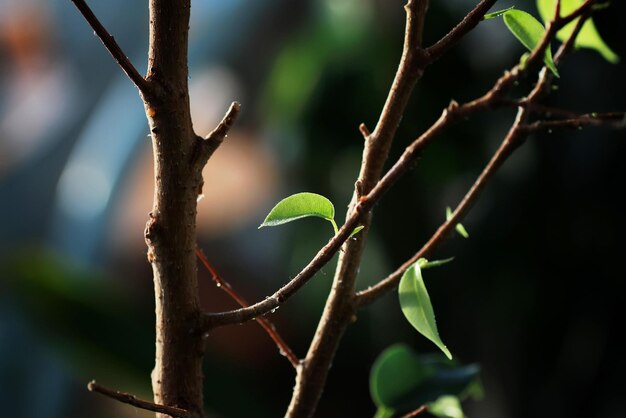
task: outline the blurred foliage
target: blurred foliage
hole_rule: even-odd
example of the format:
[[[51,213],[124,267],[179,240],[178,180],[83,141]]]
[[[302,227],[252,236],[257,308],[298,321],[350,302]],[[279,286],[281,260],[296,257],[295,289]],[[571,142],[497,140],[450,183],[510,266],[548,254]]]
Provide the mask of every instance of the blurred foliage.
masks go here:
[[[447,268],[429,270],[429,292],[436,301],[438,328],[461,361],[480,363],[486,399],[467,405],[467,416],[509,418],[534,417],[623,418],[624,372],[621,318],[626,315],[626,290],[619,263],[625,250],[624,189],[626,144],[623,132],[588,130],[531,137],[495,178],[464,223],[473,234],[468,241],[454,236],[435,257],[457,256]],[[0,398],[8,415],[29,417],[106,416],[111,404],[85,392],[84,384],[91,379],[147,397],[154,350],[150,275],[143,253],[130,251],[97,272],[77,266],[56,253],[24,246],[24,239],[18,245],[5,241],[0,262],[0,384]],[[276,155],[276,163],[282,174],[282,197],[298,191],[317,192],[335,202],[338,221],[343,217],[359,169],[362,138],[357,128],[361,122],[374,127],[400,56],[403,27],[402,2],[328,0],[306,3],[306,14],[283,15],[289,22],[247,34],[238,63],[257,47],[258,37],[294,28],[273,46],[277,56],[266,73],[250,62],[245,73],[262,93],[259,101],[245,106],[258,112],[252,117]],[[504,109],[454,126],[429,148],[417,166],[379,204],[359,275],[360,289],[379,280],[413,254],[443,220],[446,207],[456,204],[496,147],[514,114]],[[283,414],[293,386],[293,371],[256,324],[215,330],[208,344],[206,402],[212,417],[274,417]],[[433,121],[450,100],[465,101],[483,92],[503,70],[519,60],[520,48],[500,23],[487,21],[426,72],[401,123],[391,161]],[[386,347],[400,340],[424,354],[433,348],[405,322],[394,294],[358,314],[358,321],[349,328],[335,360],[317,417],[373,416],[376,409],[368,394],[369,367]],[[202,237],[221,274],[251,300],[262,298],[300,270],[326,241],[330,232],[311,219],[278,231],[238,232],[228,239]],[[608,65],[594,52],[581,51],[566,60],[556,93],[547,104],[579,111],[623,110],[626,84],[622,65]],[[297,354],[304,355],[333,276],[334,259],[297,295],[272,317]],[[17,222],[33,211],[38,215],[23,225],[45,237],[48,205],[55,188],[34,192],[24,184],[2,198],[18,201],[19,190],[36,198],[2,222]],[[453,27],[475,1],[431,2],[425,38],[429,44]],[[593,18],[603,38],[621,56],[626,56],[623,30],[624,2],[616,2]],[[94,39],[66,37],[86,52],[77,61],[90,63],[88,76],[105,63],[108,74],[116,70]],[[202,281],[203,301],[213,309],[232,307],[225,297]],[[31,184],[54,179],[46,164],[31,164]],[[115,35],[131,39],[133,31],[121,32],[122,23],[111,18]],[[63,161],[70,144],[49,151],[57,160]],[[518,6],[534,13],[531,0]],[[86,89],[91,97],[107,87],[101,82],[96,92]],[[73,138],[82,126],[78,124],[66,135]],[[85,23],[77,19],[65,24],[74,28]],[[520,91],[532,83],[530,79],[520,82]],[[83,113],[94,109],[93,103],[80,108]],[[47,382],[59,383],[52,392]]]

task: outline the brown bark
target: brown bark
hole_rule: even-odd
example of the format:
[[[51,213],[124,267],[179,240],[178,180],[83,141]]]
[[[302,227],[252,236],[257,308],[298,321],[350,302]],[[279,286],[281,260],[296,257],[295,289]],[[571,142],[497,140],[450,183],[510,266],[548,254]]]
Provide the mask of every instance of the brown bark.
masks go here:
[[[187,49],[190,0],[150,0],[150,42],[147,81],[149,88],[143,95],[152,138],[154,157],[155,190],[153,206],[145,231],[145,237],[148,248],[148,257],[153,269],[156,309],[156,353],[152,381],[155,403],[184,409],[201,416],[203,403],[202,376],[203,342],[198,325],[200,311],[197,287],[197,266],[195,257],[197,196],[202,185],[201,164],[197,164],[194,157],[203,140],[194,134],[190,114],[188,88]]]

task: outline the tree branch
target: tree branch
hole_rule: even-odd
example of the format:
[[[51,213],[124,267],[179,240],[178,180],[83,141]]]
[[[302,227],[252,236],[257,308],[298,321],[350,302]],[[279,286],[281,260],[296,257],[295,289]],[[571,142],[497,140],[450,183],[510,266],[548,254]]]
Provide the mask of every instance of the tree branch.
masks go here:
[[[435,248],[443,242],[474,204],[488,181],[522,142],[528,134],[528,129],[525,123],[533,107],[546,91],[553,76],[544,65],[541,71],[537,83],[528,96],[521,101],[524,105],[519,107],[516,119],[500,146],[475,182],[459,204],[449,219],[444,223],[418,252],[387,277],[375,285],[356,293],[356,306],[361,308],[370,304],[389,291],[396,288],[403,273],[420,258],[428,258]],[[511,86],[524,70],[519,64],[500,78],[489,92],[480,98],[463,105],[449,106],[440,119],[424,134],[410,145],[402,156],[372,192],[376,192],[376,188],[383,185],[392,174],[397,178],[406,168],[400,163],[404,158],[411,159],[432,139],[434,128],[439,129],[448,122],[449,113],[456,113],[458,117],[473,113],[480,108],[496,106],[508,101],[499,99],[503,88]],[[528,59],[526,65],[542,56],[545,49],[563,23],[572,21],[574,17],[588,12],[590,5],[594,0],[589,0],[579,8],[566,17],[550,23],[542,39]],[[561,47],[553,59],[557,65],[566,52],[570,50],[570,39],[575,39],[582,26],[584,17],[578,23],[570,38]]]
[[[296,384],[286,416],[287,418],[308,417],[312,415],[321,396],[333,359],[345,330],[354,319],[355,308],[352,302],[359,268],[372,218],[371,213],[367,213],[361,220],[364,229],[355,240],[350,240],[343,246],[336,269],[331,290],[327,300],[315,334],[296,377]],[[429,0],[409,0],[405,6],[406,18],[406,25],[402,56],[394,79],[377,123],[372,134],[362,132],[366,138],[364,146],[361,168],[346,217],[350,218],[352,213],[358,213],[357,206],[363,198],[363,194],[369,192],[379,180],[383,171],[394,137],[414,88],[429,61],[422,48],[422,40],[425,19]]]
[[[610,113],[598,113],[586,114],[571,118],[561,120],[539,121],[525,125],[523,128],[529,133],[541,131],[550,131],[556,129],[581,129],[586,126],[603,126],[618,129],[622,129],[626,128],[626,112],[612,112]]]
[[[231,129],[240,113],[241,107],[239,102],[233,101],[222,119],[213,131],[204,138],[196,137],[196,141],[194,153],[192,160],[201,167],[203,167],[220,145],[221,145]]]
[[[482,21],[484,16],[489,9],[495,4],[497,0],[482,0],[478,5],[463,18],[461,22],[454,27],[450,32],[426,50],[431,63],[443,56],[447,51]]]
[[[210,313],[204,313],[202,321],[202,327],[206,330],[221,326],[242,323],[260,316],[266,315],[279,306],[292,296],[305,284],[335,255],[342,245],[349,237],[352,231],[357,225],[362,216],[371,209],[373,202],[368,201],[358,205],[355,212],[329,241],[316,255],[305,268],[286,284],[270,296],[261,301],[247,307],[224,312]]]
[[[270,321],[263,317],[256,318],[256,320],[259,324],[267,333],[279,349],[279,352],[287,358],[295,369],[301,364],[299,359],[279,334],[274,325]],[[245,308],[249,306],[246,300],[235,291],[229,283],[222,278],[212,266],[204,254],[201,249],[197,248],[195,253],[212,276],[213,281],[216,283],[217,287],[224,291],[241,306]]]
[[[428,258],[432,253],[453,231],[457,223],[459,223],[475,202],[484,188],[487,182],[495,173],[521,142],[523,131],[519,129],[525,111],[521,109],[514,124],[496,152],[478,178],[447,221],[443,223],[422,248],[412,257],[404,263],[390,275],[373,286],[361,291],[356,294],[356,304],[358,308],[369,305],[388,292],[396,288],[403,273],[420,258]]]
[[[139,399],[133,395],[108,388],[97,384],[95,380],[93,380],[87,384],[88,391],[96,392],[113,399],[133,406],[137,408],[164,414],[177,418],[199,418],[198,416],[189,411],[179,408],[161,405],[151,402]]]
[[[148,83],[139,73],[122,50],[115,40],[98,20],[84,0],[71,0],[80,12],[109,52],[118,64],[142,94],[148,93]]]
[[[502,92],[519,78],[523,72],[518,65],[499,79],[494,88],[482,97],[462,106],[455,102],[451,103],[441,116],[430,128],[408,147],[400,158],[381,180],[374,179],[374,188],[361,182],[362,193],[346,221],[339,231],[316,255],[303,270],[289,282],[264,300],[245,308],[224,312],[205,314],[203,319],[205,329],[231,324],[242,323],[258,316],[264,315],[277,307],[290,297],[312,278],[315,273],[332,258],[352,231],[381,197],[412,165],[430,141],[456,120],[467,117],[483,109],[503,105],[500,101]],[[406,103],[409,97],[406,93],[421,75],[422,71],[433,60],[415,43],[421,38],[415,35],[416,28],[413,16],[408,14],[404,51],[397,75],[390,90],[389,96],[375,130],[368,137],[368,142],[384,144],[389,148],[390,142],[371,139],[380,137],[380,132],[390,132],[388,127],[394,127],[394,133],[402,117],[404,107],[395,106],[390,103]],[[472,19],[467,24],[457,26],[465,29],[458,29],[455,36],[450,35],[446,44],[451,45],[459,39],[460,34],[466,34]],[[366,153],[387,155],[389,149],[370,147],[366,146]],[[475,15],[486,12],[486,4],[496,0],[483,0],[474,10]],[[408,11],[419,3],[412,0],[407,3]],[[378,165],[384,166],[384,159],[377,157]],[[357,239],[362,240],[366,232],[367,227]],[[543,48],[548,45],[545,41]]]

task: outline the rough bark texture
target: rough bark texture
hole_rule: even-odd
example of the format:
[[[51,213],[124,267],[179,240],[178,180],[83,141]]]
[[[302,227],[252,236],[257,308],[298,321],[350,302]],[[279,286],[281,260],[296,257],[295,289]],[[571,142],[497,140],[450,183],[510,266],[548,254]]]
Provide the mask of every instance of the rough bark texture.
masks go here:
[[[143,96],[152,136],[154,157],[155,187],[154,203],[145,231],[145,237],[148,248],[148,258],[152,265],[155,290],[156,316],[156,356],[152,379],[155,403],[182,408],[202,416],[202,372],[203,342],[197,326],[200,312],[197,284],[197,267],[195,255],[196,229],[196,208],[198,192],[202,185],[201,168],[193,159],[200,140],[195,134],[191,122],[188,91],[187,46],[190,0],[150,0],[150,37],[149,64],[147,78],[148,90]]]

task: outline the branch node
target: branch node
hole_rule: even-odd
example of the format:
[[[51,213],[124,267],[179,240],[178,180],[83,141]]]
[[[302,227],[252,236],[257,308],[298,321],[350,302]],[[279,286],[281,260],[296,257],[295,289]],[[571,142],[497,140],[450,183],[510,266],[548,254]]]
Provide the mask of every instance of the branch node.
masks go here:
[[[240,112],[241,108],[241,104],[237,101],[233,101],[230,106],[223,118],[220,122],[212,132],[206,136],[205,141],[223,141],[232,127],[236,119]]]
[[[355,189],[356,197],[360,200],[363,195],[364,195],[363,190],[363,185],[361,180],[359,178],[355,183]]]
[[[359,130],[366,141],[368,140],[371,133],[370,131],[365,124],[366,123],[361,123],[359,126]]]
[[[217,149],[223,142],[236,120],[241,110],[241,105],[238,101],[233,101],[222,119],[211,133],[210,133],[204,138],[196,135],[196,144],[191,159],[193,164],[197,165],[201,170],[206,163]]]

